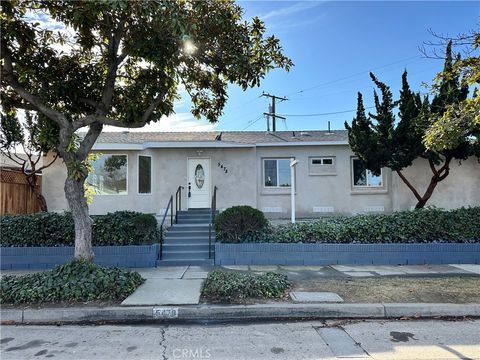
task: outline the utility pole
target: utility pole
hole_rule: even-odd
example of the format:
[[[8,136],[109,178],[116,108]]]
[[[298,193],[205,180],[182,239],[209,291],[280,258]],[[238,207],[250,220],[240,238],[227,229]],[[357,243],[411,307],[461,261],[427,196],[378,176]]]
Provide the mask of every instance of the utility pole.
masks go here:
[[[272,102],[271,101],[271,106],[269,107],[269,111],[268,113],[264,113],[264,115],[271,116],[272,118],[272,131],[275,132],[276,130],[276,120],[277,118],[281,119],[286,120],[286,118],[278,115],[276,115],[276,100],[283,101],[289,100],[285,97],[281,97],[269,94],[270,93],[262,93],[261,97],[262,96],[266,97],[270,97]],[[269,120],[267,120],[268,122],[267,126],[267,130],[269,130]]]

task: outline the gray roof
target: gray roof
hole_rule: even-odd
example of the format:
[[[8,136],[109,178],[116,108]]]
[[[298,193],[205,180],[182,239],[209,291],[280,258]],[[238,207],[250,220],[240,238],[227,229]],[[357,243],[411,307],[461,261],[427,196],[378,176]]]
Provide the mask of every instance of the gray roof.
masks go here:
[[[332,130],[330,131],[279,131],[275,132],[255,131],[227,131],[189,132],[103,132],[98,138],[97,143],[110,143],[141,144],[145,142],[204,142],[219,141],[228,143],[249,144],[279,143],[312,142],[347,142],[347,130]]]

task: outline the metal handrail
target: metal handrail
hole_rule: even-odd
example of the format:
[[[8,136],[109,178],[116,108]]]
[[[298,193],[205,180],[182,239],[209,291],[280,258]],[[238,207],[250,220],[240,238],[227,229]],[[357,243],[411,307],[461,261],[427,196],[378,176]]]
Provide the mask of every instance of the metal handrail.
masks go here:
[[[178,212],[181,211],[181,192],[184,188],[183,186],[179,186],[177,189],[175,196],[175,210],[176,208],[175,217],[175,222],[177,225],[178,221]]]
[[[211,243],[212,237],[212,228],[215,220],[216,210],[216,195],[218,187],[214,186],[213,190],[213,194],[211,202],[211,217],[209,225],[209,259],[211,259],[212,251],[212,247]]]
[[[163,236],[164,224],[169,211],[170,209],[170,226],[172,226],[174,222],[175,217],[175,223],[178,223],[178,212],[181,211],[181,190],[184,189],[183,186],[179,186],[175,194],[175,214],[173,208],[173,195],[171,195],[166,207],[162,220],[160,224],[160,251],[159,258],[161,261],[163,254]]]
[[[163,234],[164,224],[170,208],[170,226],[174,225],[173,224],[173,195],[171,195],[168,203],[165,210],[162,220],[160,224],[160,252],[159,257],[160,261],[162,259],[163,251]]]

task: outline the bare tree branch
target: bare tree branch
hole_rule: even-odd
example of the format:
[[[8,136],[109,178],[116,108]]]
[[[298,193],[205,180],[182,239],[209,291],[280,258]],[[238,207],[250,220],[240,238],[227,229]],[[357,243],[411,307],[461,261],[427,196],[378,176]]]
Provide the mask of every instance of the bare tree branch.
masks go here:
[[[119,57],[117,56],[119,47],[125,28],[125,21],[122,20],[113,34],[110,35],[108,43],[108,67],[107,74],[103,90],[101,102],[97,105],[97,109],[96,113],[99,115],[106,115],[110,108],[113,96],[118,67],[127,54],[123,54]],[[106,21],[111,21],[111,18],[106,18]]]
[[[37,171],[39,172],[46,168],[47,168],[51,165],[58,159],[59,155],[60,154],[56,153],[52,161],[50,162],[46,165],[41,166]]]
[[[34,95],[29,92],[19,83],[17,78],[14,74],[13,69],[13,63],[12,58],[8,49],[3,41],[1,43],[1,49],[3,61],[2,72],[2,76],[11,87],[15,90],[18,95],[35,107],[37,111],[39,111],[49,118],[55,122],[60,125],[68,126],[68,121],[65,116],[61,113],[54,110],[46,106],[40,98]]]
[[[17,165],[22,166],[22,165],[24,161],[21,162],[17,160],[12,156],[11,155],[11,154],[5,151],[1,150],[1,153],[8,158],[17,164]],[[18,159],[18,156],[17,157]]]

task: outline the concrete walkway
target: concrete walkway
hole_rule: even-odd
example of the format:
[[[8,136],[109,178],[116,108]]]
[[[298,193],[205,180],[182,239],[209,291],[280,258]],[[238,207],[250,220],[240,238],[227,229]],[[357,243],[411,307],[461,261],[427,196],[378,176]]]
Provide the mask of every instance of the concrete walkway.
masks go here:
[[[203,281],[207,276],[209,272],[208,268],[196,266],[180,266],[178,267],[163,267],[143,269],[131,269],[140,273],[141,276],[147,280],[140,287],[120,304],[123,306],[137,306],[160,305],[194,305],[199,303]]]
[[[287,274],[291,278],[295,278],[305,276],[313,276],[325,278],[338,277],[370,277],[393,276],[437,276],[460,275],[480,275],[480,265],[472,264],[451,264],[447,265],[347,265],[309,266],[302,266],[250,265],[222,266],[226,269],[238,271],[248,271],[256,273],[271,272],[279,272]]]

